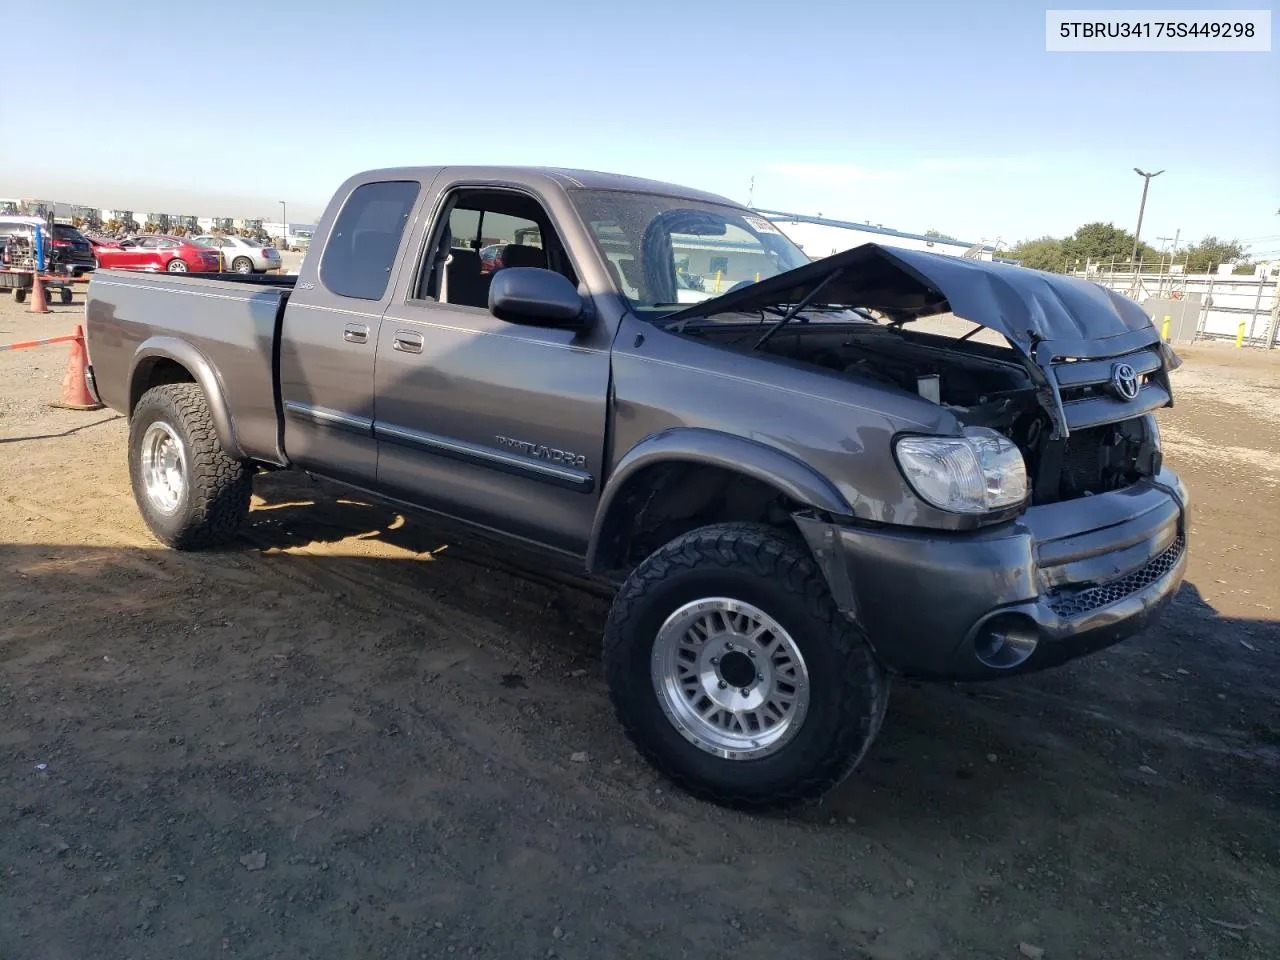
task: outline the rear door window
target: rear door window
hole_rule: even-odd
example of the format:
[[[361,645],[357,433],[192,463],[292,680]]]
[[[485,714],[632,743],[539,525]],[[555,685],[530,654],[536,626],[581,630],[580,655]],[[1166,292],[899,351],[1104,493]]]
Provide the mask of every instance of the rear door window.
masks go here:
[[[419,192],[417,181],[387,181],[363,184],[353,191],[335,221],[320,264],[320,280],[328,290],[340,296],[376,301],[382,298],[386,290],[402,236]]]

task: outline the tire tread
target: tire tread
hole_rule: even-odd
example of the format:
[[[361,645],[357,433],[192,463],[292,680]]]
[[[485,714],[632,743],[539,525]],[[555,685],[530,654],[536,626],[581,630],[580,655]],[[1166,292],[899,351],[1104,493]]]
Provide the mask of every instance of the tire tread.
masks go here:
[[[863,758],[880,727],[888,702],[888,686],[861,630],[839,612],[822,575],[802,541],[777,528],[755,523],[731,522],[699,528],[673,540],[642,563],[625,582],[615,598],[607,620],[604,641],[606,679],[617,716],[628,738],[652,765],[686,791],[725,806],[756,810],[781,809],[820,797],[851,774]],[[628,642],[626,625],[637,617],[637,607],[651,590],[666,578],[710,564],[732,571],[747,568],[762,578],[774,580],[799,598],[837,654],[840,687],[849,694],[840,698],[841,718],[831,748],[808,762],[809,774],[768,795],[712,789],[676,770],[637,728],[624,704],[644,691],[635,689],[637,682],[649,688],[649,677],[635,677],[624,649]]]
[[[157,407],[170,423],[186,435],[187,447],[189,495],[187,510],[182,523],[176,532],[166,536],[152,527],[158,538],[173,548],[181,550],[199,550],[226,544],[238,534],[247,515],[252,487],[252,473],[246,465],[228,454],[220,442],[207,401],[200,386],[194,383],[177,383],[154,387],[143,394],[133,413]]]

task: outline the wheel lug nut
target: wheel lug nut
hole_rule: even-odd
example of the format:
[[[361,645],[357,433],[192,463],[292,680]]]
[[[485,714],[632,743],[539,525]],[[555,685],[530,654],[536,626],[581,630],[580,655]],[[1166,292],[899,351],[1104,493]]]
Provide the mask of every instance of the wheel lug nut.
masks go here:
[[[756,677],[757,681],[757,682],[761,682],[765,679],[764,678],[762,673],[758,673]]]
[[[712,657],[710,661],[711,665],[718,665],[719,661],[719,657]]]
[[[748,687],[744,687],[740,689],[741,696],[745,697],[749,696],[750,691]]]
[[[719,689],[723,689],[727,688],[727,683],[721,679],[718,684]]]
[[[751,659],[755,659],[757,655],[755,651],[751,649],[748,653],[748,654]]]

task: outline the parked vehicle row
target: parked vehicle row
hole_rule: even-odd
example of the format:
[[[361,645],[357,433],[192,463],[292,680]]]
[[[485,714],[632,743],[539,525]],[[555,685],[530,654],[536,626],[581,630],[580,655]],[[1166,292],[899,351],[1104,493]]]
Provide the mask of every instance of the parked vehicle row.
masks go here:
[[[216,273],[222,271],[222,261],[219,252],[184,238],[162,235],[146,235],[113,242],[104,242],[95,248],[98,265],[104,268],[167,272],[172,273],[203,272]]]

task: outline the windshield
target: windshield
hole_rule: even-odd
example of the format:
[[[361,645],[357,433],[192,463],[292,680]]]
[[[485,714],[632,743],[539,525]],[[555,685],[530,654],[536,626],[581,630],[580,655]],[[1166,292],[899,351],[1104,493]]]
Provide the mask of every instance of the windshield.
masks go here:
[[[611,271],[614,281],[633,306],[639,309],[664,309],[699,302],[807,264],[807,257],[767,220],[743,208],[676,197],[616,191],[575,191],[574,199]]]
[[[85,239],[78,229],[72,226],[66,226],[55,223],[54,230],[54,238],[68,240],[74,242],[81,241],[82,243]]]

